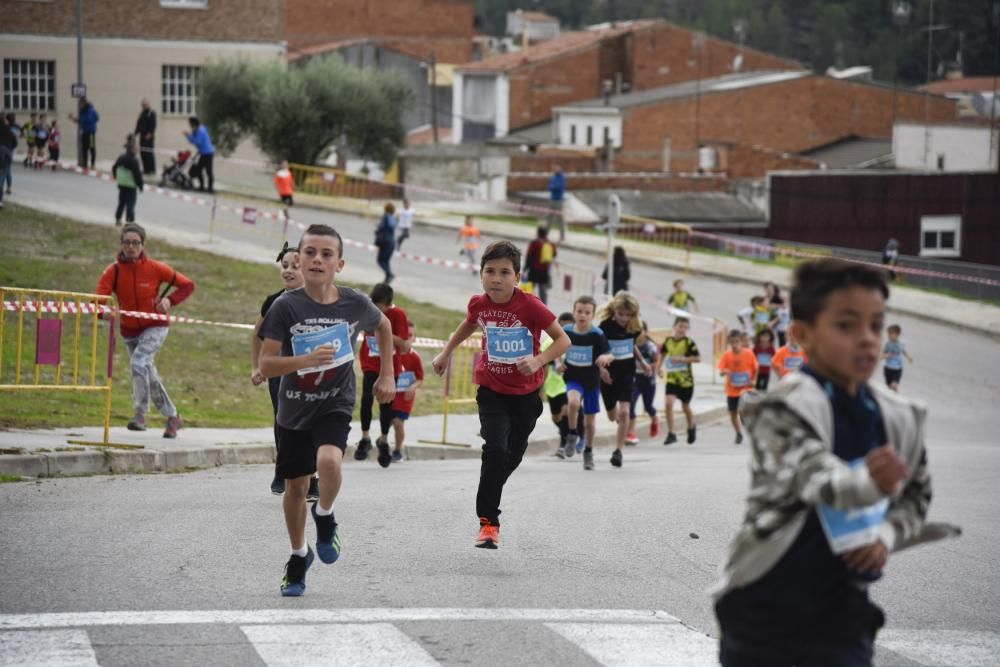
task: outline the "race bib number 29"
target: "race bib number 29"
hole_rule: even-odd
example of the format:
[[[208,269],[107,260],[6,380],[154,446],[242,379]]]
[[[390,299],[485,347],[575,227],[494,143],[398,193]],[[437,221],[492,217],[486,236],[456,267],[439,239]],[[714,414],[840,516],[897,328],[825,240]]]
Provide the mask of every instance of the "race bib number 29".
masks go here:
[[[352,362],[354,358],[353,349],[351,345],[347,323],[342,322],[333,326],[317,331],[292,336],[292,349],[295,356],[307,355],[320,346],[329,345],[333,348],[334,356],[332,363],[323,366],[306,368],[298,371],[299,376],[335,368],[341,365]]]
[[[531,334],[526,327],[491,327],[486,327],[486,339],[488,360],[494,363],[513,364],[520,360],[532,356],[533,347]]]

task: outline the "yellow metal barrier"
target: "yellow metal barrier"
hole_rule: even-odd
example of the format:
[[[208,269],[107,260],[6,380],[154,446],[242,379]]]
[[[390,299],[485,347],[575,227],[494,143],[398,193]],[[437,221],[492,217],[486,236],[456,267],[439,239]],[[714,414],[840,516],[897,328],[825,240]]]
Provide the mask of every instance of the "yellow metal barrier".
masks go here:
[[[422,443],[462,447],[471,447],[470,443],[458,443],[448,441],[447,432],[449,409],[450,405],[475,403],[476,399],[476,393],[477,387],[474,382],[474,373],[475,365],[481,353],[481,345],[482,337],[479,333],[472,336],[452,353],[445,375],[443,411],[442,436],[440,440],[420,440]]]
[[[713,344],[713,366],[712,381],[714,385],[718,379],[718,374],[715,370],[718,366],[719,361],[726,350],[728,346],[728,332],[726,323],[721,320],[713,318],[713,334],[712,338]]]
[[[571,299],[581,295],[594,295],[597,287],[596,278],[596,273],[591,270],[557,261],[552,263],[552,267],[550,272],[552,285],[549,289],[549,293],[560,293]]]
[[[114,346],[114,316],[109,313],[104,317],[109,321],[106,372],[98,373],[98,366],[101,311],[108,308],[114,311],[114,298],[110,296],[62,291],[0,287],[0,303],[4,304],[0,316],[0,392],[60,391],[65,392],[90,392],[104,395],[103,439],[100,443],[81,441],[69,441],[74,444],[142,448],[137,446],[114,445],[109,442]],[[35,339],[35,352],[32,360],[25,344],[32,334]],[[13,310],[14,333],[9,333],[7,310]],[[68,321],[72,331],[68,336],[63,336],[63,326]],[[42,367],[52,367],[51,371],[43,373]],[[24,368],[26,364],[33,367],[30,371]]]
[[[304,195],[337,200],[338,205],[357,211],[367,218],[373,217],[374,211],[372,200],[375,194],[374,189],[381,184],[366,177],[348,173],[338,169],[297,164],[292,164],[288,166],[292,174],[296,196]]]
[[[689,273],[693,229],[687,225],[665,222],[645,217],[622,214],[620,218],[620,225],[615,234],[618,239],[635,241],[644,243],[646,248],[657,250],[682,250],[684,254],[684,272]],[[666,254],[664,251],[653,254]]]

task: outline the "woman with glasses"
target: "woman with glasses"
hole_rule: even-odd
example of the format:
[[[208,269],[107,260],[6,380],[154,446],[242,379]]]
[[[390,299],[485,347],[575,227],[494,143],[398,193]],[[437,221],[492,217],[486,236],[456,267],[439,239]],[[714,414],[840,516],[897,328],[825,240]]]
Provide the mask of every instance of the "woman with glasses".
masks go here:
[[[117,260],[108,266],[100,277],[96,293],[104,295],[114,294],[122,311],[128,311],[169,315],[171,308],[186,300],[194,291],[195,285],[191,280],[164,263],[151,259],[145,252],[144,245],[146,234],[141,226],[127,223],[121,230],[121,247]],[[133,390],[134,415],[127,425],[129,430],[146,431],[146,414],[150,401],[166,417],[165,438],[175,438],[181,425],[181,420],[162,383],[155,365],[155,356],[167,337],[169,320],[122,315],[120,319],[121,334],[130,355]]]

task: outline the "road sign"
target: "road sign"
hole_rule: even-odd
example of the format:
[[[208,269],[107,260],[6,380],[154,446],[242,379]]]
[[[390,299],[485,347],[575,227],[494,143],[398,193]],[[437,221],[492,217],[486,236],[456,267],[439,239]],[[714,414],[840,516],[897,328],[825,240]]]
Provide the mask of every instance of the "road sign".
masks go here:
[[[80,83],[71,84],[71,96],[74,98],[85,98],[87,94],[87,88],[86,84]]]

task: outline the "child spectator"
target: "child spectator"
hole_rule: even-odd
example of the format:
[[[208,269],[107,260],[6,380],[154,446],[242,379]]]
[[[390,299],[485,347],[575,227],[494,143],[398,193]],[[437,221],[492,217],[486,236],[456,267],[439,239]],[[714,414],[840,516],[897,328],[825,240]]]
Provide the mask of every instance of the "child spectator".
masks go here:
[[[129,135],[124,146],[125,152],[120,155],[112,167],[112,173],[116,180],[119,192],[118,203],[115,213],[115,225],[120,227],[123,210],[126,216],[126,221],[130,223],[135,221],[135,210],[137,199],[137,192],[143,190],[144,184],[140,165],[136,157],[136,149],[132,135]]]
[[[774,339],[774,335],[770,329],[763,329],[756,334],[753,350],[758,366],[758,372],[755,387],[757,390],[766,391],[768,387],[772,360],[775,354]]]
[[[49,139],[49,127],[47,121],[46,114],[42,113],[38,116],[38,122],[34,125],[35,143],[35,158],[31,165],[36,169],[40,169],[44,167],[46,160],[46,151]]]
[[[51,163],[52,170],[56,171],[59,165],[61,137],[61,132],[58,126],[57,119],[53,119],[49,133],[48,145],[49,159]]]
[[[884,362],[884,376],[886,384],[893,390],[897,392],[903,371],[903,357],[912,364],[913,360],[907,352],[905,342],[900,339],[901,329],[900,325],[890,325],[887,329],[887,340],[884,345],[882,355]]]
[[[697,313],[699,312],[698,306],[694,296],[684,290],[684,280],[678,279],[673,282],[674,290],[667,299],[667,303],[671,306],[680,310]]]
[[[394,430],[395,446],[392,455],[392,462],[399,462],[403,460],[402,448],[405,438],[405,421],[409,419],[416,397],[417,390],[422,386],[424,379],[424,373],[421,359],[418,353],[412,349],[412,344],[415,338],[415,326],[413,322],[408,321],[409,336],[408,343],[411,347],[407,352],[400,354],[400,372],[397,378],[397,393],[392,404],[393,419],[392,424]]]
[[[404,198],[398,216],[398,226],[399,232],[396,243],[396,249],[400,251],[403,241],[410,237],[412,226],[416,211],[408,199]]]
[[[687,433],[687,444],[693,444],[696,440],[696,425],[694,415],[690,407],[694,390],[694,381],[691,363],[700,363],[700,353],[695,341],[688,336],[689,322],[686,318],[678,317],[674,323],[672,335],[665,339],[660,349],[660,356],[665,361],[667,381],[665,396],[665,411],[668,433],[663,445],[669,445],[678,441],[674,431],[674,402],[679,399],[686,419]],[[662,367],[658,372],[663,375]]]
[[[650,438],[655,438],[659,432],[659,418],[655,409],[656,380],[657,374],[661,361],[659,349],[654,341],[649,337],[647,324],[644,320],[642,326],[643,330],[637,339],[636,344],[641,357],[645,364],[636,366],[629,417],[629,426],[626,441],[626,445],[637,445],[639,441],[635,434],[637,417],[636,408],[639,398],[642,397],[644,410],[651,419],[649,434]]]
[[[476,397],[484,442],[476,507],[480,528],[475,547],[495,550],[498,546],[500,505],[503,486],[522,461],[531,433],[542,410],[539,389],[542,385],[544,367],[563,354],[569,346],[569,340],[553,314],[536,297],[524,294],[517,287],[520,279],[521,253],[515,245],[507,240],[489,244],[482,257],[480,274],[484,293],[473,296],[468,303],[467,315],[431,364],[439,376],[446,371],[452,351],[478,329],[483,329],[483,349],[474,370],[474,382],[479,386]],[[540,339],[542,330],[555,341],[546,351],[540,353]]]
[[[30,167],[33,163],[35,152],[35,142],[36,138],[35,127],[39,115],[35,112],[31,112],[28,120],[21,128],[21,133],[25,141],[26,149],[26,157],[23,163],[23,167]]]
[[[808,362],[808,358],[804,350],[799,344],[792,331],[789,329],[788,342],[776,351],[771,363],[772,369],[777,374],[779,379],[790,373],[797,371]]]
[[[457,241],[462,243],[463,247],[459,254],[465,255],[469,264],[472,266],[472,273],[475,274],[479,273],[475,267],[476,261],[476,254],[478,249],[481,236],[480,230],[475,226],[472,215],[465,216],[464,225],[459,229],[458,234]]]
[[[750,493],[743,523],[731,544],[721,580],[712,590],[721,631],[721,665],[872,665],[875,635],[884,622],[883,612],[869,600],[868,585],[881,576],[890,552],[932,538],[923,528],[932,493],[923,439],[926,410],[868,382],[877,367],[880,334],[889,290],[883,273],[869,268],[830,259],[799,264],[792,290],[792,329],[809,355],[809,365],[784,380],[774,392],[748,399],[743,411],[753,450]]]
[[[742,394],[751,390],[755,383],[758,367],[756,359],[752,351],[744,346],[744,334],[736,329],[729,331],[728,342],[730,347],[722,356],[718,364],[718,369],[721,375],[725,377],[725,391],[727,398],[727,405],[735,435],[735,444],[739,445],[744,441],[738,411]]]
[[[293,177],[287,160],[282,160],[279,167],[274,176],[274,185],[281,201],[285,206],[290,207],[294,206],[293,196],[294,190]]]

